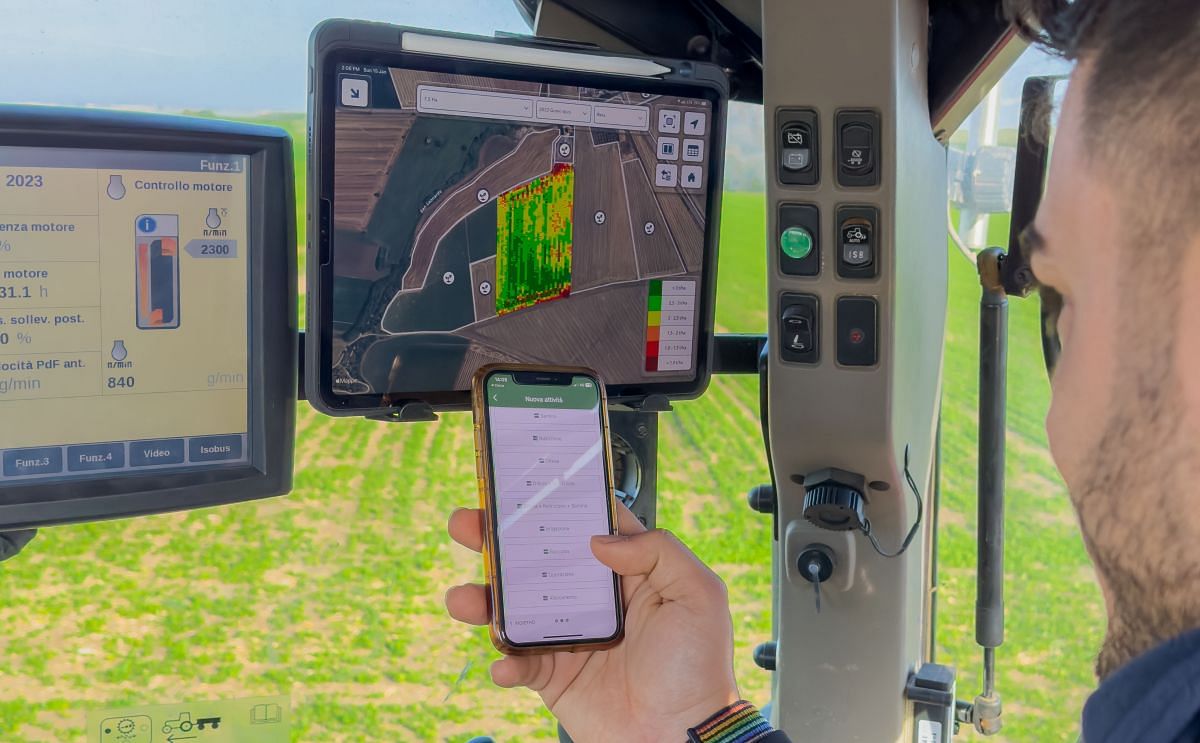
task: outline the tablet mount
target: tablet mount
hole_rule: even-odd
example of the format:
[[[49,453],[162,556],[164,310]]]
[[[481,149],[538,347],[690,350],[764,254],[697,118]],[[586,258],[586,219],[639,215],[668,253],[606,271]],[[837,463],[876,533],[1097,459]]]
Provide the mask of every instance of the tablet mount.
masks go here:
[[[618,495],[644,525],[653,528],[655,523],[657,492],[657,472],[658,414],[673,411],[669,397],[659,394],[651,394],[642,398],[609,406],[610,431],[613,439],[613,459]],[[711,372],[715,374],[756,374],[765,380],[765,366],[759,369],[767,337],[753,334],[722,334],[714,336]],[[438,413],[427,402],[410,400],[399,403],[388,413],[366,416],[370,420],[389,423],[416,423],[438,421]],[[299,387],[301,400],[305,397],[304,363],[299,363]],[[300,333],[299,358],[304,359],[305,333]]]

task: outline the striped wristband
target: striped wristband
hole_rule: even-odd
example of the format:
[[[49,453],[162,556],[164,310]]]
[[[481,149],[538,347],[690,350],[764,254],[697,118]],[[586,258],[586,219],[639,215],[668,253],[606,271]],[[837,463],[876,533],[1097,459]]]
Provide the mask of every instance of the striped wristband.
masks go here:
[[[718,712],[699,725],[688,730],[688,743],[755,743],[772,732],[770,725],[752,704],[743,699]]]

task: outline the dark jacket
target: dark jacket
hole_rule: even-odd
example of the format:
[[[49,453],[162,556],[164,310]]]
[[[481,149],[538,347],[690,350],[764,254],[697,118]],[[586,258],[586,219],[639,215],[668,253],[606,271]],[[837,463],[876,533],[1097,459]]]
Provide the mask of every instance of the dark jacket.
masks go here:
[[[1165,643],[1137,658],[1107,678],[1087,701],[1083,713],[1083,742],[1088,743],[1194,743],[1200,740],[1200,630],[1195,630]]]

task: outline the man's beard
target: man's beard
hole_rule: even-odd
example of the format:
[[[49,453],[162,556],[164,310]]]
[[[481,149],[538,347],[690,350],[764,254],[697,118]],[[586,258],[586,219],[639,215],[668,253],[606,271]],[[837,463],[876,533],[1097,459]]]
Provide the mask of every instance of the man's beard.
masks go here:
[[[1195,492],[1200,485],[1200,444],[1186,421],[1184,396],[1177,373],[1173,339],[1178,319],[1179,279],[1143,265],[1126,273],[1120,304],[1129,308],[1118,331],[1132,342],[1122,345],[1108,422],[1099,443],[1089,458],[1081,487],[1072,490],[1086,545],[1104,586],[1109,612],[1109,626],[1097,663],[1097,674],[1102,680],[1139,655],[1172,638],[1200,626],[1200,512]]]

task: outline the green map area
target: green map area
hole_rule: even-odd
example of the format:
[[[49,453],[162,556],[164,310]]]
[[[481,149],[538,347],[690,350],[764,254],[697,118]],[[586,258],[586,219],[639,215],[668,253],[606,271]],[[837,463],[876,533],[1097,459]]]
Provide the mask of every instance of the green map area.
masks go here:
[[[571,288],[572,224],[574,193],[574,172],[571,164],[557,163],[549,174],[535,179],[500,196],[497,206],[496,266],[496,311],[502,315],[543,302],[568,296]]]

